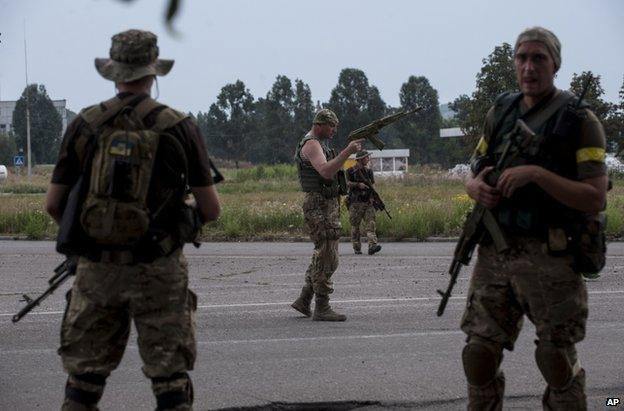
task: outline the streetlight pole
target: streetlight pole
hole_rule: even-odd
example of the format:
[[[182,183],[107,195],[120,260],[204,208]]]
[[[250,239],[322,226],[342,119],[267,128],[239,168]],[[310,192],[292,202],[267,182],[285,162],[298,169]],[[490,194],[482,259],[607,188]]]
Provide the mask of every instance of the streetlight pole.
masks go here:
[[[28,178],[30,181],[31,175],[31,149],[30,126],[30,121],[29,98],[28,71],[27,60],[27,55],[26,32],[26,23],[24,18],[24,44],[25,66],[26,92],[26,124],[27,146],[27,162]]]

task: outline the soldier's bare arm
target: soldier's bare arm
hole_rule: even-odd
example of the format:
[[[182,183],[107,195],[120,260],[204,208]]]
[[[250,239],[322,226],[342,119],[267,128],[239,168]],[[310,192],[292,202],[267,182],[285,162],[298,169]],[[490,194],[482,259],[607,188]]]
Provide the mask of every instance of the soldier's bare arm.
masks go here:
[[[48,189],[46,196],[45,208],[47,213],[52,217],[57,224],[60,224],[63,212],[63,207],[65,203],[67,196],[69,192],[69,186],[60,184],[51,183]]]
[[[350,142],[334,159],[327,161],[319,142],[315,140],[310,140],[306,142],[301,151],[303,157],[310,161],[310,162],[317,172],[325,179],[332,179],[335,174],[339,170],[350,155],[355,153],[360,150],[363,139]]]
[[[192,191],[196,201],[196,207],[201,217],[204,222],[214,221],[219,217],[221,209],[218,194],[214,185],[209,186],[199,187],[191,187],[191,191]]]
[[[539,166],[531,165],[512,167],[504,171],[498,181],[497,187],[505,197],[510,197],[516,189],[532,182],[536,184],[559,202],[571,208],[590,213],[598,212],[602,210],[605,204],[608,179],[606,175],[575,181],[560,176]]]

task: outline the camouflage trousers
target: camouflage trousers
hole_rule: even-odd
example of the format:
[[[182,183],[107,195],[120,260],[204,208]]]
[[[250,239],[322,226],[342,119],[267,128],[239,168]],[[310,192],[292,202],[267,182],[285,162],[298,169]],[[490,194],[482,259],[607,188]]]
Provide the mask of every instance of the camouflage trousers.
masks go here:
[[[314,250],[311,261],[305,275],[305,280],[307,284],[311,285],[315,293],[319,295],[327,295],[333,292],[333,285],[331,278],[338,266],[338,242],[341,230],[339,197],[327,199],[319,193],[305,193],[303,205],[304,219],[306,227],[314,244]]]
[[[350,204],[349,208],[351,231],[351,242],[355,251],[361,251],[361,225],[364,225],[369,248],[377,243],[375,216],[376,211],[370,202],[354,202]]]
[[[120,364],[129,337],[131,320],[133,320],[138,334],[138,349],[144,364],[142,370],[147,377],[152,379],[154,394],[158,397],[163,391],[184,389],[175,385],[191,385],[186,371],[193,369],[196,356],[194,313],[197,306],[197,297],[188,287],[188,276],[187,263],[180,249],[169,256],[159,258],[152,262],[133,265],[122,265],[90,261],[80,257],[73,287],[67,295],[68,303],[62,322],[60,354],[64,368],[70,375],[67,385],[100,396],[105,384],[94,385],[79,379],[83,375],[105,378]],[[79,407],[64,404],[64,409],[84,409]]]
[[[493,245],[479,246],[478,257],[471,279],[466,306],[461,323],[461,328],[468,336],[468,340],[473,337],[484,339],[499,347],[502,355],[502,348],[513,350],[514,344],[522,327],[524,314],[536,326],[537,343],[544,342],[568,351],[573,364],[577,362],[574,344],[584,339],[588,312],[588,299],[586,287],[581,275],[572,270],[573,256],[550,256],[541,241],[530,238],[514,239],[510,252],[498,255]],[[568,389],[556,391],[547,386],[543,401],[544,410],[586,410],[584,370],[577,364],[579,371]],[[469,410],[502,409],[504,384],[494,384],[499,388],[469,386]]]

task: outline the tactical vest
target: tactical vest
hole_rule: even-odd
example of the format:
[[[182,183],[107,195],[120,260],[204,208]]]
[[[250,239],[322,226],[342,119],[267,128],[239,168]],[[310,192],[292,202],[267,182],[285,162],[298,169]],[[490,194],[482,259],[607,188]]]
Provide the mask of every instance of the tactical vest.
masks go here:
[[[334,149],[329,148],[325,142],[308,133],[299,143],[294,157],[297,167],[300,184],[303,192],[319,192],[326,198],[334,198],[346,194],[346,180],[342,169],[330,180],[324,179],[314,168],[309,160],[304,160],[301,155],[301,151],[306,142],[310,140],[315,140],[319,142],[328,162],[337,156]]]
[[[348,180],[353,182],[360,183],[372,182],[373,171],[367,168],[361,169],[357,169],[354,167],[352,167],[347,170]],[[349,187],[349,203],[358,202],[368,202],[371,197],[371,190],[367,188],[366,189],[362,189],[358,187]]]
[[[576,155],[579,139],[578,115],[576,106],[578,99],[570,93],[567,92],[568,101],[537,128],[533,130],[537,135],[529,146],[516,156],[510,167],[524,165],[538,165],[567,179],[578,180]],[[510,198],[504,198],[493,212],[506,232],[516,235],[533,236],[541,238],[547,237],[549,228],[557,227],[569,232],[573,224],[579,220],[581,213],[566,206],[557,201],[533,182],[517,189]],[[501,156],[505,145],[513,135],[512,131],[518,119],[528,115],[535,110],[543,110],[548,101],[521,115],[519,103],[521,98],[520,93],[505,93],[497,98],[494,108],[494,130],[488,149],[488,156],[494,165]],[[571,116],[576,124],[572,126],[568,125]],[[511,153],[519,148],[511,144]],[[582,104],[578,108],[588,107]]]
[[[127,262],[140,261],[150,261],[160,256],[168,254],[183,244],[174,232],[164,233],[154,229],[154,221],[165,207],[175,208],[174,203],[181,209],[188,171],[188,167],[185,152],[177,138],[164,131],[184,120],[188,116],[161,104],[150,98],[145,98],[135,106],[128,104],[138,96],[130,96],[122,100],[117,97],[85,109],[79,113],[93,142],[88,153],[86,144],[77,148],[78,155],[84,164],[90,164],[88,171],[88,191],[80,216],[80,221],[86,233],[95,243],[88,256],[97,261],[104,250],[130,250],[136,258],[128,258]],[[173,147],[186,166],[180,181],[179,189],[171,193],[159,205],[147,208],[148,191],[152,185],[151,180],[159,143],[165,140]],[[154,122],[148,129],[142,122],[150,113],[155,113]]]

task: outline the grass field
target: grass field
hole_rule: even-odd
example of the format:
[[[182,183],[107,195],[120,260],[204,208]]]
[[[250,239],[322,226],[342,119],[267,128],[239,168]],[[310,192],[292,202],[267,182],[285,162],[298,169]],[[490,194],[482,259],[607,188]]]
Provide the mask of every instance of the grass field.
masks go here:
[[[202,238],[206,240],[268,240],[290,238],[305,238],[301,205],[303,195],[299,190],[294,166],[280,165],[270,167],[262,166],[238,170],[224,170],[226,181],[218,186],[223,208],[221,219],[204,227]],[[427,169],[415,169],[403,178],[378,179],[377,188],[392,216],[390,220],[383,212],[377,215],[378,236],[398,240],[408,238],[423,239],[433,236],[455,236],[459,234],[464,217],[473,204],[465,193],[462,181],[446,178],[444,172]],[[26,177],[12,176],[0,185],[0,234],[22,236],[33,239],[54,238],[56,234],[56,226],[43,210],[45,192],[51,173],[50,167],[37,168],[29,182]],[[623,238],[624,232],[624,180],[614,180],[614,187],[609,193],[607,232],[610,238]],[[349,236],[350,228],[346,208],[342,207],[341,216],[344,236]]]

